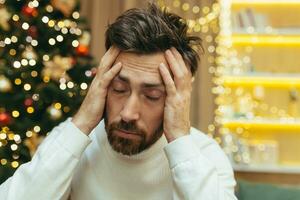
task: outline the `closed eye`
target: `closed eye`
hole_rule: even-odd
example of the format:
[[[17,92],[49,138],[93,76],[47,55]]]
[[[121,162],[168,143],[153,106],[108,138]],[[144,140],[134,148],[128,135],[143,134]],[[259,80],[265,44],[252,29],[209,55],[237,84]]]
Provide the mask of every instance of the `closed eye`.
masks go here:
[[[114,89],[113,90],[114,92],[121,93],[125,93],[126,91],[127,90]]]
[[[161,98],[159,97],[155,97],[145,96],[151,101],[157,101]]]

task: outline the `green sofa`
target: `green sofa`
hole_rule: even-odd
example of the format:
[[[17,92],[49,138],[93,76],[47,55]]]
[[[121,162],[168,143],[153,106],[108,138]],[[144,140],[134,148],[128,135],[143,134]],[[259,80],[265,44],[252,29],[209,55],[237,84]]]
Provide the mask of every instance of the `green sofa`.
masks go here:
[[[255,183],[239,180],[238,183],[237,192],[237,196],[239,200],[300,200],[300,187],[290,186],[281,186],[268,184],[260,183]]]

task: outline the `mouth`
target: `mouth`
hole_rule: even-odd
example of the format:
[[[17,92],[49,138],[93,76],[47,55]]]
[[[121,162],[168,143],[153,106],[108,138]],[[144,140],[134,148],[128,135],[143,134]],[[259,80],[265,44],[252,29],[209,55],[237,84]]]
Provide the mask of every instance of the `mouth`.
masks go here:
[[[116,129],[115,132],[115,134],[119,136],[120,137],[130,139],[138,139],[142,137],[138,134],[134,132],[127,131],[119,129]]]

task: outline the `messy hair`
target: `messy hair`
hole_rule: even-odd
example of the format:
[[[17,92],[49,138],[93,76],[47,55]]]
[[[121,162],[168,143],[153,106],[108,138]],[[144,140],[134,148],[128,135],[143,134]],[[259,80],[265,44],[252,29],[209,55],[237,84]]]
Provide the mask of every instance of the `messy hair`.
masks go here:
[[[155,4],[151,3],[146,9],[138,8],[129,9],[117,18],[115,22],[109,25],[106,34],[106,38],[105,45],[108,50],[113,44],[124,51],[142,54],[147,54],[165,51],[171,47],[175,47],[183,57],[186,64],[188,64],[191,70],[192,74],[195,74],[198,66],[198,61],[200,60],[198,52],[192,48],[193,46],[202,51],[201,38],[196,36],[189,36],[187,33],[188,27],[184,20],[179,16],[173,13],[167,12],[169,11],[159,9]]]

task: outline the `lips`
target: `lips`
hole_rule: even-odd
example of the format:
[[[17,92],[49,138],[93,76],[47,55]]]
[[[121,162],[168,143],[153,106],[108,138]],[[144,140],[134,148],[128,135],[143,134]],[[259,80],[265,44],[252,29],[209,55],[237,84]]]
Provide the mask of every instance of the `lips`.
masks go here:
[[[136,139],[141,137],[140,135],[134,132],[127,131],[119,129],[115,129],[115,133],[120,137],[131,139]]]

